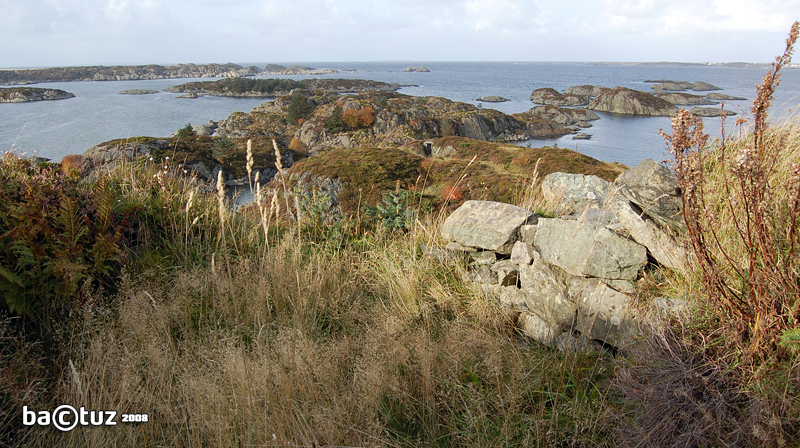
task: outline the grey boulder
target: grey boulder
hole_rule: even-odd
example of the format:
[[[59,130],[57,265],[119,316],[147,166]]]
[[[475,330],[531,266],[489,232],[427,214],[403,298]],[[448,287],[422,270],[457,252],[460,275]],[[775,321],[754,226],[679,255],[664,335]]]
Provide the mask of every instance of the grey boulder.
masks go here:
[[[544,261],[561,268],[573,275],[595,277],[614,280],[635,280],[639,272],[648,262],[645,247],[613,232],[605,227],[588,222],[569,220],[540,218],[535,239],[535,246]]]
[[[510,254],[514,243],[518,240],[520,227],[535,215],[528,210],[508,204],[498,202],[470,200],[466,202],[449,216],[442,225],[441,234],[447,241],[454,241],[464,246],[493,251],[503,254]]]

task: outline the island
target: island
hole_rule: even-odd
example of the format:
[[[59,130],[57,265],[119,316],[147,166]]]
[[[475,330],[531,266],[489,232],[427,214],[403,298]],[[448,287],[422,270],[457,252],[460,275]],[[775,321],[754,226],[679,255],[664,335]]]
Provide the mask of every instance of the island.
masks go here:
[[[415,72],[426,73],[431,71],[427,67],[423,67],[407,67],[401,71],[406,72]]]
[[[0,88],[0,103],[17,103],[39,101],[58,100],[72,98],[76,95],[59,89],[52,89],[21,87],[13,88]]]
[[[395,91],[407,85],[368,80],[352,79],[310,79],[298,80],[269,78],[265,79],[232,78],[215,81],[204,81],[192,82],[166,88],[165,91],[176,93],[203,94],[214,96],[255,98],[273,98],[290,94],[295,89],[317,90],[334,93],[352,93],[372,91],[388,92]]]
[[[94,81],[145,80],[182,78],[231,77],[253,76],[262,72],[259,68],[254,66],[246,67],[231,63],[224,64],[207,64],[203,65],[187,64],[180,64],[172,66],[151,65],[137,66],[102,66],[62,67],[35,69],[22,69],[0,70],[0,85],[20,85],[47,82]]]
[[[294,65],[287,67],[275,64],[268,64],[263,71],[265,74],[276,75],[310,75],[333,74],[338,73],[338,70],[326,68],[322,69],[298,65]]]
[[[125,90],[118,92],[119,94],[126,95],[140,95],[155,94],[159,92],[155,90],[145,89],[133,89],[131,90]]]
[[[481,97],[476,99],[476,101],[487,102],[506,102],[510,101],[509,99],[502,97],[494,95],[490,95],[490,96]]]

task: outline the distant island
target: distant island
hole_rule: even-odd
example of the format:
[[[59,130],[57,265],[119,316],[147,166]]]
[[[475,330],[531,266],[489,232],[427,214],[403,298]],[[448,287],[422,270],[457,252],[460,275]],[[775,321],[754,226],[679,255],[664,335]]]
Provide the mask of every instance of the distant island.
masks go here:
[[[322,69],[298,65],[294,65],[287,67],[275,64],[268,64],[263,71],[265,74],[276,75],[310,75],[333,74],[338,73],[338,70],[326,68]]]
[[[77,67],[63,67],[32,69],[16,69],[0,70],[0,85],[21,85],[45,82],[96,81],[148,80],[180,78],[231,77],[253,76],[262,72],[257,66],[243,67],[236,64],[228,63],[226,64],[207,64],[203,65],[187,64],[180,64],[172,66],[151,65],[135,66],[99,66]]]
[[[39,101],[55,100],[66,99],[75,97],[75,94],[58,89],[50,89],[23,87],[17,87],[13,88],[0,88],[0,103],[17,103]]]
[[[119,94],[128,95],[139,95],[154,94],[158,93],[158,91],[149,89],[134,89],[130,90],[125,90],[118,92]]]
[[[333,93],[351,93],[371,91],[388,92],[395,91],[406,85],[369,80],[351,79],[306,79],[298,81],[289,79],[265,79],[229,78],[216,81],[204,81],[192,82],[166,88],[165,91],[176,93],[201,94],[215,96],[261,98],[272,98],[290,94],[294,89],[317,90]]]

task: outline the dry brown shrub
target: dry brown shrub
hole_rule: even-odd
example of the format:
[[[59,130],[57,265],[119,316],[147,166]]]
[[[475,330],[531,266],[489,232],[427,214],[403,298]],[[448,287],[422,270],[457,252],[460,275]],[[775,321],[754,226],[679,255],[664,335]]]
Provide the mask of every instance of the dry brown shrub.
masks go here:
[[[726,345],[735,350],[742,350],[745,364],[757,363],[782,352],[778,342],[782,332],[800,321],[800,252],[797,247],[800,237],[800,165],[798,161],[798,147],[796,131],[773,128],[767,121],[767,113],[782,68],[789,64],[798,32],[798,23],[794,23],[788,39],[785,52],[777,58],[759,86],[752,108],[754,119],[752,136],[731,143],[724,138],[710,147],[700,119],[683,110],[672,118],[673,134],[665,136],[673,156],[682,192],[684,214],[690,240],[707,290],[712,312],[718,317],[726,334]]]
[[[62,173],[66,174],[70,173],[72,170],[76,170],[80,172],[83,168],[84,158],[82,155],[76,154],[74,155],[68,155],[63,157],[61,163]]]

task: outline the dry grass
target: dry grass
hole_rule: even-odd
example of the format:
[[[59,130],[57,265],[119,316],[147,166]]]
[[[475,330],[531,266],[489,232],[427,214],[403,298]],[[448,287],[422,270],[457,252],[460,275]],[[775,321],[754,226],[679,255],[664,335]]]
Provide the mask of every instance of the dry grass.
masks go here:
[[[127,275],[113,304],[87,306],[74,328],[70,353],[50,403],[69,403],[76,407],[149,413],[149,423],[59,432],[53,429],[29,428],[20,435],[25,446],[452,446],[610,446],[609,416],[612,406],[604,395],[613,369],[608,358],[562,356],[528,344],[513,328],[513,316],[490,298],[462,284],[463,265],[444,265],[418,253],[418,243],[436,243],[437,224],[423,217],[409,233],[377,233],[346,247],[310,242],[294,223],[287,232],[271,232],[269,251],[240,249],[261,240],[263,222],[260,216],[222,215],[216,221],[215,196],[187,193],[189,204],[177,210],[189,224],[196,215],[218,228],[211,259],[206,263],[189,263],[167,275],[156,267]],[[208,235],[190,227],[181,240],[210,250]],[[188,228],[179,220],[174,229]]]

